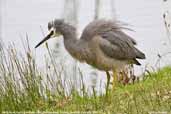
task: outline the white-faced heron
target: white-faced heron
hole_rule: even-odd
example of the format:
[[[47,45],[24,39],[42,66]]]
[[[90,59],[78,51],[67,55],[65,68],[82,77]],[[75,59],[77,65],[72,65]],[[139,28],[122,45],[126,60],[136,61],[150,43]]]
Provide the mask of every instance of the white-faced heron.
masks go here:
[[[115,85],[117,78],[116,69],[119,69],[123,67],[128,64],[133,64],[140,65],[140,64],[137,59],[145,59],[145,54],[133,46],[136,45],[136,41],[132,38],[123,32],[124,27],[120,26],[117,22],[113,21],[106,20],[100,19],[102,20],[95,20],[88,24],[85,28],[82,34],[80,39],[77,39],[76,28],[73,26],[64,22],[64,20],[57,19],[53,21],[48,23],[48,27],[49,33],[41,42],[37,44],[35,48],[36,48],[40,45],[45,41],[53,37],[60,36],[58,35],[63,35],[64,41],[64,45],[67,50],[71,55],[71,56],[75,58],[81,62],[85,62],[100,70],[106,71],[107,75],[107,90],[109,85],[110,79],[109,71],[113,71],[113,85]]]

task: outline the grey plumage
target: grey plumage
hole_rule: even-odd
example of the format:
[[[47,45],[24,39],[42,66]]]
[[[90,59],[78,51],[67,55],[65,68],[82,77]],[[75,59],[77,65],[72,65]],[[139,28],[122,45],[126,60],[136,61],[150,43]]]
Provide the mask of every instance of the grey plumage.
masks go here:
[[[135,47],[133,46],[137,44],[135,40],[120,30],[123,29],[127,29],[129,28],[122,27],[119,22],[110,21],[102,20],[96,20],[87,25],[87,27],[85,28],[81,37],[81,39],[86,39],[84,40],[91,41],[95,36],[99,36],[98,39],[96,39],[100,41],[99,46],[100,48],[106,56],[119,60],[125,60],[129,61],[138,65],[140,65],[140,63],[135,59],[137,58],[141,59],[145,59],[145,55]]]
[[[123,32],[122,29],[128,29],[128,28],[121,26],[118,22],[103,20],[97,20],[93,21],[86,26],[82,34],[80,39],[77,39],[76,32],[76,28],[71,25],[66,23],[62,20],[57,20],[52,21],[48,24],[48,28],[49,30],[53,29],[53,33],[56,34],[62,34],[64,38],[64,43],[65,47],[72,56],[82,62],[85,62],[101,70],[107,71],[122,67],[123,66],[127,64],[135,64],[140,65],[140,63],[136,60],[139,59],[145,59],[145,54],[140,51],[135,47],[136,43],[136,41],[132,38]],[[37,48],[41,43],[36,46]]]
[[[119,69],[123,67],[128,64],[135,64],[140,65],[140,64],[137,59],[145,59],[145,54],[143,53],[135,47],[134,46],[136,45],[136,41],[132,38],[124,33],[121,29],[130,29],[125,27],[124,27],[117,22],[111,21],[101,20],[97,20],[93,21],[86,26],[82,34],[80,39],[77,39],[76,28],[71,25],[66,23],[62,20],[57,19],[53,21],[48,23],[48,29],[50,32],[41,42],[36,45],[36,48],[51,37],[55,37],[61,35],[63,35],[64,41],[64,45],[67,50],[71,55],[72,56],[81,62],[85,62],[91,65],[100,70],[106,71],[107,77],[106,95],[108,95],[108,91],[110,80],[110,75],[108,71],[112,70],[113,72],[113,87],[115,87],[115,84],[117,80],[117,76],[116,69]]]

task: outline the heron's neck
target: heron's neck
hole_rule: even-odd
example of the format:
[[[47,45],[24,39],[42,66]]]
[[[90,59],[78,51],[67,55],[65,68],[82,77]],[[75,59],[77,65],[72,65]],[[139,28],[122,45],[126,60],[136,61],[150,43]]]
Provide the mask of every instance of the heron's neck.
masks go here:
[[[82,50],[84,46],[81,46],[80,40],[77,38],[76,32],[76,28],[70,25],[65,25],[67,26],[63,27],[63,31],[62,32],[64,39],[64,45],[68,52],[74,57],[78,59],[81,59],[78,57],[81,57],[77,54],[81,54],[83,52]]]
[[[66,35],[68,36],[64,36],[64,45],[68,52],[71,54],[74,53],[72,51],[76,52],[77,51],[78,52],[80,50],[77,49],[79,42],[78,44],[79,40],[75,37],[77,36],[72,37],[74,36],[70,36]]]
[[[61,32],[63,34],[64,40],[64,44],[66,48],[71,47],[69,46],[74,46],[72,45],[78,41],[77,39],[76,30],[76,28],[75,27],[71,25],[66,24],[64,25],[63,26]]]

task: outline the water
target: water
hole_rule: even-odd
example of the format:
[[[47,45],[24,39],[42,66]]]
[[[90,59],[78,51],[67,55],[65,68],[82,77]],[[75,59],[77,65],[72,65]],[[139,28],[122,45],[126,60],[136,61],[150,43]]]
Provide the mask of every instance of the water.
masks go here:
[[[2,23],[1,21],[2,34],[1,36],[6,46],[11,42],[14,42],[19,50],[23,51],[22,47],[21,38],[25,38],[26,33],[29,35],[30,45],[32,49],[36,52],[36,57],[41,59],[37,59],[39,64],[43,64],[43,56],[47,53],[46,49],[42,46],[42,47],[35,50],[34,47],[42,38],[43,36],[41,32],[40,25],[46,33],[47,31],[47,22],[55,18],[60,18],[63,14],[63,0],[1,0],[1,13]],[[165,29],[162,16],[165,9],[171,10],[171,0],[167,5],[163,4],[162,0],[126,0],[115,0],[115,6],[116,14],[115,16],[120,20],[129,24],[131,28],[135,30],[136,32],[125,31],[130,35],[137,40],[138,44],[138,48],[145,52],[147,59],[140,62],[143,64],[141,67],[136,67],[136,74],[141,73],[142,69],[146,66],[155,66],[157,59],[157,54],[167,53],[165,52],[171,51],[171,45],[168,40]],[[93,19],[94,15],[94,4],[93,0],[83,0],[78,2],[80,2],[79,11],[79,34],[87,24]],[[100,17],[105,18],[111,18],[112,16],[111,10],[109,6],[110,6],[110,0],[104,0],[102,4]],[[167,65],[171,64],[171,60],[168,54],[161,62],[162,65]],[[50,48],[54,47],[55,38],[49,41]],[[104,74],[100,72],[99,75]],[[85,66],[83,65],[81,64],[80,66]]]

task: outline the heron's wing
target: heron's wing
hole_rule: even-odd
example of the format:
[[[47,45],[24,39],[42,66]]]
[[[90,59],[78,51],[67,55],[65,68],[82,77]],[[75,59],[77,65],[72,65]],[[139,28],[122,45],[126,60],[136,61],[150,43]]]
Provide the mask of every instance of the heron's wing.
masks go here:
[[[119,25],[118,23],[113,21],[99,20],[95,20],[86,26],[82,34],[81,39],[91,42],[92,40],[95,41],[99,42],[99,46],[106,56],[117,59],[122,60],[130,60],[138,58],[142,59],[145,58],[145,55],[133,46],[136,44],[136,41],[132,38],[120,30],[123,29],[128,29]]]
[[[123,37],[123,39],[128,40],[128,41],[133,43],[135,46],[136,42],[133,38],[132,38],[119,30],[123,29],[127,29],[130,30],[130,29],[123,26],[121,25],[123,24],[117,21],[113,22],[115,21],[107,20],[109,21],[105,20],[101,19],[102,20],[97,20],[93,21],[86,26],[81,36],[81,38],[88,41],[92,39],[95,36],[101,34],[99,35],[107,33],[111,31],[115,33],[116,32],[118,33],[114,34],[118,36],[119,35]]]
[[[106,32],[99,35],[100,36],[99,38],[101,39],[99,44],[100,48],[106,56],[120,60],[134,60],[135,62],[136,58],[140,58],[141,59],[145,58],[145,55],[136,48],[134,46],[133,42],[129,39],[127,38],[127,34],[126,36],[122,31],[112,32],[114,31],[108,31],[110,32]]]

